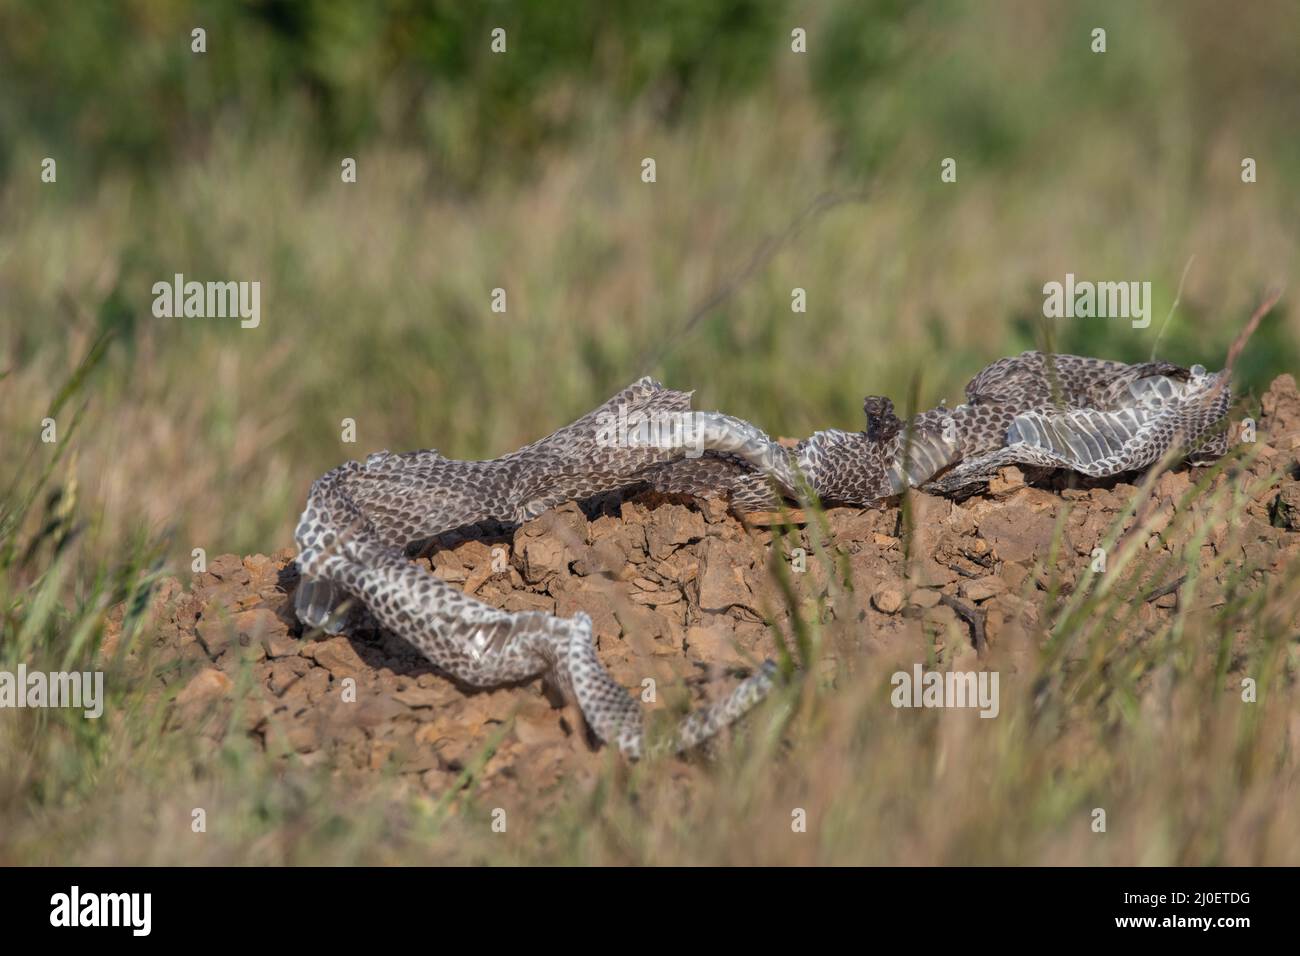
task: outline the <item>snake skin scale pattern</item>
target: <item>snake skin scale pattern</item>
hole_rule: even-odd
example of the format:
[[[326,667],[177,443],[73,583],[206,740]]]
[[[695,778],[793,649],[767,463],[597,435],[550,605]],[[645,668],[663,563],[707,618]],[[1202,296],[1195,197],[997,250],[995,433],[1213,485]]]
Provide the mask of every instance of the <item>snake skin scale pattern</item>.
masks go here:
[[[1135,365],[1078,356],[1026,352],[989,365],[966,386],[966,403],[933,409],[902,422],[889,399],[873,395],[864,401],[867,424],[861,432],[819,431],[790,450],[742,419],[691,410],[691,396],[644,377],[568,427],[502,457],[485,461],[450,460],[434,450],[372,454],[363,462],[349,461],[316,480],[295,533],[301,579],[294,602],[303,624],[337,633],[349,624],[339,605],[359,604],[375,623],[409,641],[446,674],[471,686],[492,686],[544,677],[578,705],[591,732],[635,760],[646,751],[640,705],[600,664],[589,616],[501,611],[464,593],[408,558],[409,546],[482,521],[521,522],[565,502],[638,486],[670,493],[723,496],[735,512],[768,510],[811,489],[823,503],[864,507],[912,488],[953,496],[971,494],[1006,465],[1069,470],[1097,478],[1149,467],[1174,448],[1197,460],[1211,460],[1227,451],[1223,423],[1231,397],[1226,374],[1156,362]],[[721,700],[686,717],[657,749],[679,752],[694,747],[749,711],[773,686],[776,666],[769,660]]]

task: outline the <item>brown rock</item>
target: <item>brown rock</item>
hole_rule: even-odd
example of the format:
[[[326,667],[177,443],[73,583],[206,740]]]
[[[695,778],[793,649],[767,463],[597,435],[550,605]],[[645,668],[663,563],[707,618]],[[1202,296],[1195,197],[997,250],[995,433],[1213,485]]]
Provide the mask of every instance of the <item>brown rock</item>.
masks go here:
[[[243,564],[243,560],[236,554],[223,554],[211,560],[207,566],[207,573],[219,580],[232,582],[240,584],[249,584],[251,579]]]
[[[745,658],[736,647],[732,635],[719,627],[693,626],[686,631],[686,650],[695,658],[712,663],[728,665],[745,663]]]
[[[1293,376],[1286,374],[1276,378],[1268,390],[1261,398],[1261,428],[1269,433],[1271,439],[1276,442],[1278,436],[1286,432],[1294,431],[1300,424],[1300,394]]]
[[[994,553],[1001,561],[1026,562],[1048,554],[1051,545],[1055,524],[1053,516],[1045,513],[1027,513],[1024,508],[1016,507],[1008,502],[982,516],[978,521],[979,533],[990,542]]]
[[[236,635],[241,638],[250,638],[248,643],[266,636],[287,633],[288,627],[276,613],[268,608],[257,608],[240,612],[234,616],[233,622]]]
[[[336,680],[348,677],[355,677],[369,670],[367,666],[358,655],[349,640],[343,636],[336,636],[329,639],[305,646],[302,652],[303,656],[311,658],[322,667]]]
[[[242,559],[244,569],[248,572],[252,589],[260,591],[265,588],[277,586],[280,568],[280,564],[270,557],[260,554],[255,554]]]
[[[639,604],[650,606],[669,605],[678,602],[681,598],[681,592],[674,587],[670,590],[661,589],[649,590],[633,590],[629,596],[631,600]]]
[[[1012,466],[1000,469],[997,475],[990,480],[988,486],[989,494],[995,497],[1005,497],[1010,495],[1026,486],[1025,476],[1019,468]]]
[[[278,658],[293,657],[299,654],[301,646],[301,640],[290,635],[287,628],[281,633],[266,634],[262,639],[262,644],[269,658]]]
[[[435,688],[423,688],[416,686],[412,686],[393,692],[392,697],[399,702],[411,708],[430,708],[438,705],[443,699],[442,694]]]
[[[706,611],[724,611],[733,606],[745,607],[754,610],[754,598],[744,579],[744,567],[750,563],[743,558],[735,545],[715,538],[708,538],[705,542],[701,563],[701,570],[699,582],[699,607]]]
[[[431,571],[437,576],[450,583],[464,583],[468,577],[469,572],[457,554],[451,550],[441,550],[434,553],[431,559]]]
[[[214,618],[200,621],[197,627],[197,635],[211,658],[216,659],[234,644],[246,650],[240,656],[257,660],[266,653],[260,649],[264,638],[273,637],[283,638],[288,632],[288,627],[276,613],[268,608],[255,608],[250,610],[237,612],[227,619],[219,608]]]
[[[320,722],[310,715],[308,719],[296,721],[281,730],[288,748],[298,753],[305,753],[315,751],[320,748],[322,737]]]
[[[521,743],[530,746],[535,746],[561,742],[567,739],[559,712],[551,709],[532,706],[521,710],[516,716],[513,727],[514,734]]]
[[[189,726],[208,736],[215,738],[231,712],[231,695],[234,685],[232,680],[219,670],[209,667],[200,671],[191,678],[175,699],[175,714],[182,726]],[[246,708],[246,718],[250,709]],[[252,727],[246,721],[245,726]]]
[[[555,613],[555,600],[547,595],[534,593],[526,591],[511,591],[500,604],[503,609],[511,612],[530,611],[538,611],[550,614]]]
[[[526,539],[518,552],[521,557],[521,571],[525,581],[535,584],[550,576],[566,571],[568,550],[563,544],[552,538],[539,538]]]
[[[963,582],[959,590],[962,596],[972,601],[979,602],[1007,591],[1007,582],[1001,577],[994,575],[984,577]]]
[[[908,604],[914,607],[927,608],[932,608],[939,604],[941,599],[941,595],[939,591],[928,588],[918,588],[911,593],[908,600]]]
[[[314,704],[323,699],[329,688],[330,682],[330,673],[322,667],[313,667],[302,676],[299,681],[291,685],[285,692],[285,699],[305,699],[306,703]]]
[[[1293,531],[1300,530],[1300,482],[1290,481],[1283,485],[1274,505],[1275,520],[1278,526]]]
[[[214,668],[207,668],[197,673],[186,685],[177,696],[176,703],[182,707],[205,704],[228,695],[233,688],[233,682],[227,675]]]
[[[266,677],[266,687],[277,696],[283,695],[290,686],[299,680],[302,676],[311,666],[310,662],[300,657],[291,657],[284,660],[272,662]]]
[[[1017,592],[1021,590],[1029,576],[1029,569],[1022,564],[1003,564],[1000,570],[1000,575],[1010,591]]]
[[[872,604],[881,612],[887,614],[896,614],[904,605],[904,594],[901,588],[889,586],[877,590],[872,596]]]
[[[674,504],[665,504],[652,512],[645,532],[648,552],[651,558],[663,561],[679,546],[705,537],[705,524],[703,516],[697,510]]]
[[[613,576],[619,576],[630,567],[628,549],[618,537],[610,535],[598,539],[582,553],[574,563],[573,568],[575,574],[582,576],[597,574],[605,574]]]

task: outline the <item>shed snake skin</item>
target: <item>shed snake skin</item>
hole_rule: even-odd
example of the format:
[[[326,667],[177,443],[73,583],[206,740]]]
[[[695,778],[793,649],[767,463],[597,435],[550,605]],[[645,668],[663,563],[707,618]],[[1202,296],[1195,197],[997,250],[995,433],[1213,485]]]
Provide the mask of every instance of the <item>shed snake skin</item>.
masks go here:
[[[1095,478],[1146,468],[1175,447],[1197,459],[1214,459],[1227,449],[1222,424],[1231,398],[1226,374],[1156,362],[1135,365],[1084,357],[1027,352],[989,365],[967,385],[964,404],[935,408],[902,422],[887,397],[865,399],[866,426],[860,432],[820,431],[788,449],[748,422],[724,414],[691,410],[691,396],[644,377],[570,425],[511,453],[486,461],[451,460],[433,450],[371,454],[364,462],[348,461],[315,481],[295,534],[301,578],[294,605],[302,623],[335,633],[348,627],[349,617],[335,612],[346,601],[365,610],[378,625],[404,638],[448,676],[484,688],[543,676],[578,705],[591,732],[635,760],[647,752],[640,705],[601,665],[588,615],[563,618],[537,611],[505,612],[466,594],[409,559],[408,548],[440,534],[488,520],[520,523],[566,501],[639,486],[669,493],[723,497],[736,512],[770,509],[811,490],[825,504],[866,506],[916,487],[934,494],[969,495],[1006,465],[1071,470]],[[694,747],[741,717],[769,692],[776,674],[770,660],[718,702],[690,714],[655,748],[679,752]]]

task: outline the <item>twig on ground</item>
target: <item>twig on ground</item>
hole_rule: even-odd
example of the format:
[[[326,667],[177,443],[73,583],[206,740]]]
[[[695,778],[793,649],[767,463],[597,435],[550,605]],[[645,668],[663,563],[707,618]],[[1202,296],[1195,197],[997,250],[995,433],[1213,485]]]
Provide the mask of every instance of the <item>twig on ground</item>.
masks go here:
[[[970,624],[972,632],[972,640],[977,654],[983,655],[987,645],[984,617],[983,612],[971,605],[966,604],[949,594],[940,594],[940,603],[950,608]]]
[[[1158,599],[1166,595],[1177,591],[1187,581],[1187,575],[1183,575],[1178,578],[1166,584],[1151,591],[1144,599],[1144,604]]]

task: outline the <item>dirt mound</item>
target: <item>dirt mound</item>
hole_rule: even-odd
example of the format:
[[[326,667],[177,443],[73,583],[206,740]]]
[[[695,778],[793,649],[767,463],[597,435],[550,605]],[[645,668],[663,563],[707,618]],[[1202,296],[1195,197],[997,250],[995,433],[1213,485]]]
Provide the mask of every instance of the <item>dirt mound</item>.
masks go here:
[[[777,653],[769,618],[788,636],[792,612],[845,625],[825,666],[832,669],[849,655],[880,655],[907,668],[933,653],[940,667],[1023,669],[1035,651],[1036,623],[1086,574],[1117,524],[1135,530],[1143,556],[1131,566],[1141,586],[1134,638],[1161,626],[1187,600],[1195,608],[1223,605],[1228,586],[1250,588],[1298,554],[1300,538],[1300,482],[1295,480],[1300,436],[1300,399],[1293,379],[1285,375],[1264,395],[1253,463],[1215,476],[1208,491],[1188,495],[1201,471],[1163,473],[1138,516],[1122,519],[1137,490],[1134,485],[1030,487],[1014,468],[1004,472],[986,494],[961,503],[915,494],[908,509],[832,509],[826,513],[827,548],[816,521],[782,532],[773,519],[741,521],[717,500],[696,501],[650,496],[560,507],[514,529],[484,528],[439,539],[426,559],[435,573],[497,607],[569,615],[584,609],[594,620],[601,658],[618,681],[641,693],[651,710],[695,705],[732,687],[736,674]],[[401,640],[379,632],[330,637],[304,634],[292,611],[293,550],[269,556],[220,556],[186,586],[169,578],[154,601],[159,625],[151,649],[159,693],[174,693],[171,718],[176,728],[218,736],[233,720],[273,757],[334,766],[344,773],[396,772],[434,792],[445,792],[485,748],[495,744],[478,786],[535,793],[595,772],[607,753],[591,745],[575,709],[553,707],[534,684],[476,691],[451,682]],[[1199,532],[1202,578],[1192,590],[1179,577],[1187,565],[1169,561]],[[1208,502],[1225,484],[1240,489],[1261,484],[1229,521]],[[1178,511],[1204,508],[1207,520],[1174,521]],[[789,589],[781,587],[772,562],[779,562]]]

